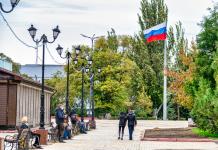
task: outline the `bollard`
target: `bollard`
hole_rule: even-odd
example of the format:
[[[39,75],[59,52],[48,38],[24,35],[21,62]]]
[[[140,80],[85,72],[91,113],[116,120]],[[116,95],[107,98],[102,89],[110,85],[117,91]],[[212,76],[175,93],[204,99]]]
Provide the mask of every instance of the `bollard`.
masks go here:
[[[3,150],[4,148],[4,138],[0,137],[0,150]]]
[[[48,137],[48,130],[40,129],[39,129],[34,132],[40,134],[40,144],[43,145],[47,145]]]

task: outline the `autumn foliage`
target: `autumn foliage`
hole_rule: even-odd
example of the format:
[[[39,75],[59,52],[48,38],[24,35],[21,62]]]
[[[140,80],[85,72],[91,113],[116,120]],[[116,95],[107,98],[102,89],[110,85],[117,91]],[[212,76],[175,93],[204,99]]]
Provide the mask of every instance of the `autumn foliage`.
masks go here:
[[[191,50],[188,54],[185,50],[181,49],[178,56],[180,62],[178,68],[178,70],[167,70],[167,76],[173,79],[172,80],[170,83],[169,88],[170,92],[174,95],[174,99],[176,103],[189,109],[191,109],[193,105],[193,101],[191,96],[187,94],[186,90],[185,89],[186,86],[185,86],[187,82],[191,82],[193,79],[194,73],[196,69],[194,61],[194,57],[196,52],[196,49],[193,45],[192,52]]]

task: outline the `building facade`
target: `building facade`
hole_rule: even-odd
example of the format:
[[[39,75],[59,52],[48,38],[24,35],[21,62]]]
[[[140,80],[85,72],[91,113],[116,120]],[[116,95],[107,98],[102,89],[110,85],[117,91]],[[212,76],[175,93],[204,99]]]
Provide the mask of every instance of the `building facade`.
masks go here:
[[[38,64],[25,64],[27,65],[22,65],[20,71],[21,74],[25,74],[32,78],[34,80],[41,82],[42,76],[42,65]],[[45,65],[44,76],[45,79],[49,79],[53,77],[57,72],[61,73],[62,76],[65,76],[64,67],[64,65]]]
[[[0,60],[0,68],[3,68],[7,70],[12,71],[12,63],[9,62],[5,60],[1,59]]]
[[[40,102],[41,84],[37,82],[27,79],[24,78],[18,75],[4,69],[0,68],[0,111],[1,109],[0,118],[0,128],[9,127],[13,127],[21,124],[21,119],[24,115],[28,117],[28,122],[31,126],[35,127],[39,126],[40,120]],[[45,124],[48,125],[50,124],[50,100],[53,93],[53,89],[51,87],[45,86]]]

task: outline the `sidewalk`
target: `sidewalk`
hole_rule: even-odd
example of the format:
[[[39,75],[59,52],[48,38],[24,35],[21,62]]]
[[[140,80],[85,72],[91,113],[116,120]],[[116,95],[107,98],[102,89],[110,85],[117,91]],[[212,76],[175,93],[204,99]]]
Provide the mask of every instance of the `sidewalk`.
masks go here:
[[[140,136],[142,132],[145,128],[149,129],[157,127],[162,128],[178,128],[187,127],[187,121],[138,121],[138,124],[135,130],[133,142],[128,140],[128,131],[125,127],[125,135],[123,141],[117,139],[118,121],[106,120],[97,120],[97,129],[88,132],[88,134],[83,134],[76,136],[71,140],[66,140],[66,143],[57,143],[50,145],[44,147],[44,149],[49,150],[102,150],[161,150],[177,150],[175,149],[182,150],[188,149],[197,150],[214,150],[218,149],[218,145],[213,142],[167,142],[147,141],[140,141]]]

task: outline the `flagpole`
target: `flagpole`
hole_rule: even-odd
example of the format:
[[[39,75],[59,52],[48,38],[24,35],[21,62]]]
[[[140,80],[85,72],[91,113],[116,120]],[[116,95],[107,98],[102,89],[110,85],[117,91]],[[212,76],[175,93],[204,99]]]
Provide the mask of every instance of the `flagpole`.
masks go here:
[[[167,69],[167,49],[166,51],[167,45],[167,41],[165,38],[164,45],[164,66],[163,70],[164,74],[164,83],[163,87],[164,85],[163,96],[163,120],[167,120],[167,77],[166,73]]]

